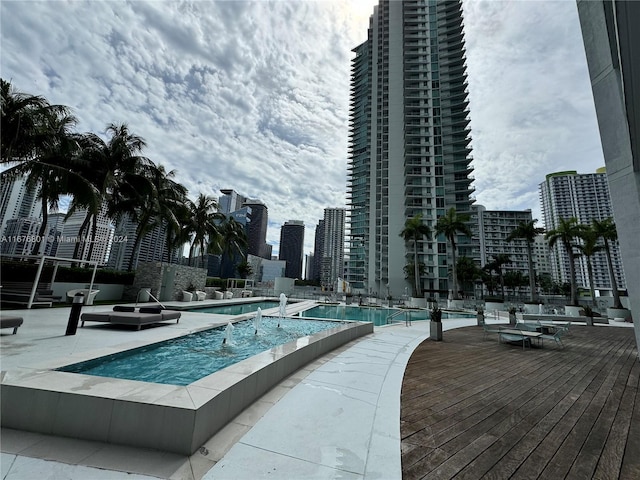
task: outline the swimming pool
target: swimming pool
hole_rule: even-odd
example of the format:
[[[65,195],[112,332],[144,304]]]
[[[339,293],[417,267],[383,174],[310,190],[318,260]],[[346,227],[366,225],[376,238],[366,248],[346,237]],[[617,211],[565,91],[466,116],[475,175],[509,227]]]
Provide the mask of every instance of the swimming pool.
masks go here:
[[[423,320],[429,320],[429,313],[425,310],[405,310],[394,308],[379,308],[336,305],[319,305],[298,314],[302,317],[309,318],[318,318],[367,322],[372,322],[375,326],[386,325],[389,316],[399,312],[406,312],[410,317],[412,321]],[[399,321],[404,321],[405,317],[403,314],[395,318]]]
[[[403,321],[408,318],[412,321],[430,320],[430,316],[428,310],[422,310],[391,308],[382,308],[336,305],[319,305],[299,314],[300,317],[311,318],[318,318],[367,322],[371,322],[376,326],[387,325],[387,319],[390,315],[397,314],[394,318],[394,322]],[[457,318],[475,318],[475,314],[460,312],[443,312],[442,319]],[[400,312],[406,313],[404,316]]]
[[[246,313],[256,312],[259,307],[263,310],[279,307],[279,301],[261,301],[259,302],[255,302],[238,304],[234,304],[222,306],[207,307],[195,309],[190,309],[191,312],[233,315],[238,315]]]
[[[188,385],[219,370],[279,345],[325,330],[344,325],[344,322],[313,320],[263,318],[257,334],[253,320],[247,320],[234,324],[232,343],[223,343],[225,336],[225,327],[214,328],[169,340],[63,367],[58,371],[181,386]]]

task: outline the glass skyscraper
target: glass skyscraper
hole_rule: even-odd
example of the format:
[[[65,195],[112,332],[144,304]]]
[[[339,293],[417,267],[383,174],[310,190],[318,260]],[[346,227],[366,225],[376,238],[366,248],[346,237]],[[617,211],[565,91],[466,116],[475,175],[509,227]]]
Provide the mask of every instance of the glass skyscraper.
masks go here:
[[[400,296],[411,290],[403,268],[413,261],[413,246],[405,244],[400,235],[406,220],[420,214],[433,232],[438,218],[452,207],[459,213],[470,213],[472,201],[471,156],[467,82],[461,1],[412,0],[396,1],[381,0],[371,17],[367,40],[353,49],[351,80],[348,181],[349,227],[349,251],[348,279],[355,291]],[[423,292],[430,297],[446,296],[450,287],[451,258],[444,238],[425,238],[418,244],[418,260],[426,267],[421,280]],[[464,255],[469,250],[471,240],[461,237],[458,242],[458,255]]]

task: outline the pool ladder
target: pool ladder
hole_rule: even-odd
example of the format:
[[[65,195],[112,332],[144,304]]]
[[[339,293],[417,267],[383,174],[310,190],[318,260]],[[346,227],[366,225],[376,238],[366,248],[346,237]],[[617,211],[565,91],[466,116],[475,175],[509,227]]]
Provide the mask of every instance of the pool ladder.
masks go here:
[[[410,311],[400,310],[386,317],[386,324],[389,324],[393,322],[393,319],[401,315],[405,315],[405,325],[410,327],[411,323],[411,318]]]

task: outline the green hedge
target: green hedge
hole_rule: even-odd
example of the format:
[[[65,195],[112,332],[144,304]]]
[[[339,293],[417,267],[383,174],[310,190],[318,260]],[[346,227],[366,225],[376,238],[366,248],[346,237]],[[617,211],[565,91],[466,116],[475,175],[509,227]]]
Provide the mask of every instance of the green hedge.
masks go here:
[[[226,290],[227,284],[228,279],[224,278],[214,277],[207,277],[206,282],[206,287],[216,287],[221,290]],[[244,288],[246,281],[244,280],[236,279],[236,286],[239,288]]]
[[[34,282],[37,272],[38,264],[32,263],[25,261],[1,261],[0,268],[2,273],[2,277],[8,281],[15,282]],[[90,282],[93,272],[93,268],[82,268],[66,267],[60,266],[57,271],[55,281],[59,282],[80,283],[86,283]],[[114,284],[121,284],[130,285],[134,283],[135,272],[130,272],[102,269],[98,269],[93,283]],[[43,266],[40,279],[40,283],[51,283],[54,269],[53,265],[48,264]]]

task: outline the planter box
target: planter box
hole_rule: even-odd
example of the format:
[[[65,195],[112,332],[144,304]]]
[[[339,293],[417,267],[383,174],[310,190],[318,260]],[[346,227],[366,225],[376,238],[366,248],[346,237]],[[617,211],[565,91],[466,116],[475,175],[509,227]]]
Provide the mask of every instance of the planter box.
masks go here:
[[[543,313],[542,308],[542,304],[537,304],[525,303],[524,306],[524,313],[529,314],[541,314]]]
[[[486,301],[485,304],[485,311],[488,312],[500,311],[504,310],[504,302]]]
[[[411,297],[410,300],[409,306],[413,308],[426,308],[427,306],[427,302],[426,298],[420,297]]]
[[[568,306],[565,306],[565,315],[568,316],[574,317],[578,317],[584,314],[584,308],[581,306],[566,305]]]
[[[610,320],[620,319],[624,319],[624,321],[629,321],[631,318],[631,310],[624,308],[621,309],[617,308],[607,308],[606,312],[607,316]],[[616,320],[619,321],[621,320]]]

